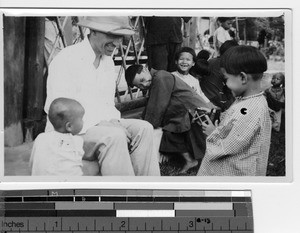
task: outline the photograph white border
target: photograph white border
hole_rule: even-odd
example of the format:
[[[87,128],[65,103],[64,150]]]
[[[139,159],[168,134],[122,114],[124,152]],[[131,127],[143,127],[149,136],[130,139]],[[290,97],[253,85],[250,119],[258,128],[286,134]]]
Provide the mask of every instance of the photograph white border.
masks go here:
[[[295,143],[290,142],[288,146],[293,154],[293,180],[289,183],[263,183],[253,182],[249,183],[219,182],[209,183],[195,182],[169,183],[147,182],[112,182],[92,183],[77,182],[73,183],[69,182],[16,182],[5,182],[0,183],[0,190],[31,189],[77,189],[90,188],[99,189],[104,188],[143,189],[178,189],[187,190],[192,189],[205,190],[209,189],[220,190],[237,190],[252,189],[254,222],[255,233],[267,233],[265,232],[280,233],[284,232],[291,233],[299,233],[299,219],[300,174],[300,152],[299,147],[296,142],[300,136],[300,122],[297,120],[300,116],[300,109],[296,104],[300,99],[300,92],[294,91],[292,95],[293,99],[291,106],[293,110],[292,122],[290,124],[293,129],[293,138]],[[299,51],[300,53],[300,32],[298,23],[300,19],[300,6],[298,1],[290,0],[267,0],[263,1],[259,0],[245,1],[234,0],[230,1],[217,0],[211,1],[186,1],[174,2],[174,0],[154,0],[150,1],[130,0],[126,1],[120,0],[116,0],[112,2],[107,1],[89,0],[82,1],[80,0],[47,0],[43,1],[33,0],[29,0],[25,3],[21,0],[1,0],[0,7],[29,7],[62,8],[66,7],[83,8],[114,8],[117,6],[124,9],[133,8],[165,8],[176,7],[177,9],[192,8],[198,7],[212,9],[226,9],[230,8],[235,9],[246,8],[250,9],[261,8],[284,8],[292,10],[292,21],[294,22],[292,26],[293,49],[292,60],[297,64],[300,60]],[[300,77],[300,67],[296,65],[291,64],[293,77],[293,90],[300,86],[300,80],[294,77]],[[0,132],[0,142],[3,146],[3,127]],[[0,71],[3,72],[2,60],[0,63]],[[3,113],[3,105],[1,101],[1,110]]]
[[[159,16],[168,16],[215,17],[225,16],[232,17],[278,17],[284,14],[285,26],[285,73],[286,77],[292,77],[292,28],[292,11],[288,9],[204,9],[200,8],[196,9],[157,9],[154,11],[151,9],[96,9],[44,9],[23,8],[19,9],[1,9],[1,12],[7,16],[17,17],[22,16],[84,16],[88,15],[105,16],[140,16],[150,16],[154,15]],[[247,177],[219,177],[183,176],[175,176],[169,177],[165,176],[157,177],[107,177],[59,177],[44,177],[22,176],[4,176],[4,169],[1,180],[4,182],[15,182],[13,181],[26,182],[36,181],[49,182],[53,181],[64,182],[118,182],[120,179],[124,182],[149,182],[153,181],[162,182],[186,182],[187,178],[191,182],[292,182],[292,153],[291,149],[292,141],[292,90],[292,79],[286,79],[286,126],[286,175],[284,176]],[[3,161],[5,159],[0,157]]]

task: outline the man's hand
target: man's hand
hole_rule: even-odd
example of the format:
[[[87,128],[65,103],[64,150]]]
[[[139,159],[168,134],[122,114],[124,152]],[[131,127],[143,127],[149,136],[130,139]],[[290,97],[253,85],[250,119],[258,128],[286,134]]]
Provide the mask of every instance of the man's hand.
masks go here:
[[[207,120],[206,122],[202,122],[202,127],[204,134],[206,134],[208,136],[214,131],[216,127],[218,127],[219,122],[217,121],[215,122],[215,126],[207,115],[205,115],[206,120]]]

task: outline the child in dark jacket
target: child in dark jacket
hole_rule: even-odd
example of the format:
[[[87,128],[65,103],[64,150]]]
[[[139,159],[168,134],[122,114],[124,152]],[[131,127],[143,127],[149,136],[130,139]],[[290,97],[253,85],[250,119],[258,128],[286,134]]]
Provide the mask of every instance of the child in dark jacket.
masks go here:
[[[279,72],[274,74],[271,81],[272,86],[269,88],[265,90],[265,94],[270,110],[270,114],[272,122],[272,127],[275,131],[279,132],[280,130],[282,113],[285,107],[285,90],[284,85],[285,81],[285,77],[283,73]]]

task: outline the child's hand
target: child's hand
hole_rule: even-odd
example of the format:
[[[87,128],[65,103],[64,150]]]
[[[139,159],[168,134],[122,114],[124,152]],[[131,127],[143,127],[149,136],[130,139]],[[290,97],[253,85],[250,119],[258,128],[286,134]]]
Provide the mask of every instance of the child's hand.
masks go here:
[[[202,122],[202,129],[205,135],[209,136],[215,129],[217,126],[218,128],[218,123],[220,122],[216,121],[215,124],[215,126],[210,119],[206,114],[205,117],[207,121],[208,122]]]

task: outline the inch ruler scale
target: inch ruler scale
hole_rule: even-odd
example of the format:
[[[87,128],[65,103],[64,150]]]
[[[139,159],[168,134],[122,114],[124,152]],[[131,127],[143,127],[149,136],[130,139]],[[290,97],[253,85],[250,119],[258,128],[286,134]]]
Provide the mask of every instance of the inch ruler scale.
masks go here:
[[[242,191],[212,190],[158,190],[114,189],[110,190],[106,189],[89,190],[79,189],[64,189],[60,190],[0,190],[0,233],[16,232],[23,233],[54,233],[58,232],[73,233],[143,233],[214,233],[253,233],[253,217],[251,191],[247,190]]]

